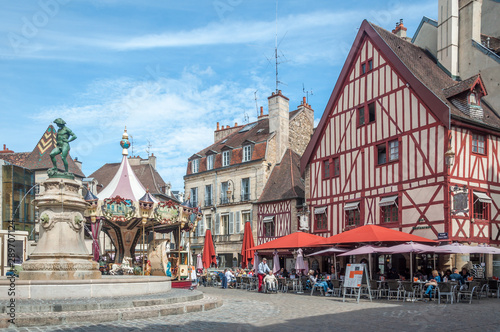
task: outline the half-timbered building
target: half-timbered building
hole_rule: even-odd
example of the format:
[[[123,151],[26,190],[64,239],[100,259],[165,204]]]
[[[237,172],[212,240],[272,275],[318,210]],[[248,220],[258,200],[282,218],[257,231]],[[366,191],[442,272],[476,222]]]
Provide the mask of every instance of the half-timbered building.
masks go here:
[[[300,172],[300,156],[288,148],[280,163],[275,166],[257,203],[257,245],[288,235],[299,229],[299,219],[302,214],[304,199],[304,184]]]
[[[361,225],[372,223],[433,239],[474,243],[500,244],[500,150],[500,116],[483,98],[488,92],[488,84],[478,75],[459,81],[452,79],[428,52],[393,33],[365,21],[361,26],[318,126],[301,160],[301,166],[306,178],[305,195],[311,212],[310,219],[312,232],[324,236],[330,236]]]

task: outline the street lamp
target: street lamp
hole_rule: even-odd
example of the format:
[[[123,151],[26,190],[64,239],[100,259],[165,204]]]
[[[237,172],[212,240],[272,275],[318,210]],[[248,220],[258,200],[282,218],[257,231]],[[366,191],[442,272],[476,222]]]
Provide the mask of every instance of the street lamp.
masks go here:
[[[451,137],[449,141],[448,149],[445,153],[445,160],[446,164],[449,168],[453,166],[455,157],[455,154],[451,146]]]

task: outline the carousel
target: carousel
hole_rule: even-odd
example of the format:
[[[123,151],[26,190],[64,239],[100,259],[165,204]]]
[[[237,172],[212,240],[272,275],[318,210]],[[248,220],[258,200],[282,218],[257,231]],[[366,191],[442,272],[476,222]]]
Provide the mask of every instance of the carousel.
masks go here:
[[[128,150],[130,144],[126,128],[120,142],[122,149],[122,160],[119,168],[110,183],[96,195],[89,190],[84,198],[90,205],[85,212],[86,221],[93,240],[92,248],[94,260],[98,262],[101,258],[100,233],[104,232],[110,239],[115,249],[114,256],[110,273],[131,273],[139,270],[139,274],[146,275],[168,276],[175,280],[189,279],[191,257],[189,250],[189,237],[187,233],[193,231],[202,217],[200,208],[191,206],[188,201],[180,203],[174,199],[160,200],[149,193],[148,189],[143,186],[132,169],[128,161]],[[142,255],[136,259],[136,248],[142,248]],[[145,257],[145,246],[147,246],[147,256]]]

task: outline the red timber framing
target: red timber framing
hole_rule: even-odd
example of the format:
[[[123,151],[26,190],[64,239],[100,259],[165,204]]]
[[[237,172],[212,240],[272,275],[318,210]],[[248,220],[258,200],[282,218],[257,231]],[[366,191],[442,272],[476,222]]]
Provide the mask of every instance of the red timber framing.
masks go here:
[[[452,239],[459,241],[477,242],[481,243],[488,242],[495,244],[500,244],[500,137],[489,132],[480,130],[476,127],[471,127],[455,121],[450,131],[453,138],[451,145],[456,154],[454,164],[450,171],[450,184],[468,187],[468,212],[452,215],[450,228]],[[477,199],[473,192],[486,193],[492,200],[488,207],[488,218],[484,220],[474,218],[474,203]],[[485,140],[485,154],[473,153],[472,148],[472,138],[474,134],[483,135]]]
[[[287,200],[285,201],[280,201],[269,203],[263,203],[258,205],[258,219],[257,226],[258,224],[257,237],[257,245],[259,245],[276,239],[283,236],[291,234],[292,201],[294,204],[296,200]],[[265,236],[264,228],[265,226],[263,221],[265,217],[274,217],[273,221],[274,225],[274,236]]]
[[[311,211],[311,224],[313,233],[324,236],[337,234],[347,229],[345,214],[346,204],[358,201],[361,215],[360,225],[370,223],[384,225],[381,216],[381,198],[393,199],[398,208],[398,219],[385,226],[436,240],[438,233],[448,232],[450,240],[489,242],[491,240],[498,242],[500,237],[500,213],[498,203],[500,199],[498,137],[487,136],[486,156],[472,156],[468,151],[471,147],[470,141],[465,145],[462,133],[470,138],[470,130],[450,128],[449,110],[447,105],[429,90],[421,81],[417,79],[368,22],[364,21],[355,40],[320,122],[301,160],[301,170],[308,172],[306,187],[306,199]],[[469,186],[469,200],[472,205],[473,188],[482,188],[493,200],[490,211],[492,226],[487,222],[467,222],[472,226],[464,230],[457,219],[450,216],[450,183]],[[315,221],[314,208],[327,206],[328,234],[314,230]],[[323,161],[339,157],[340,165],[340,176],[323,179]],[[446,165],[444,155],[448,145],[448,135],[460,137],[453,140],[458,163],[450,171]],[[371,103],[375,103],[375,121],[370,122],[365,112],[365,124],[359,125],[359,107],[366,107]],[[361,64],[372,60],[372,69],[361,74]],[[397,142],[393,148],[391,161],[388,142]],[[492,181],[497,185],[495,192],[489,185]],[[385,161],[382,149],[376,148],[385,144]]]

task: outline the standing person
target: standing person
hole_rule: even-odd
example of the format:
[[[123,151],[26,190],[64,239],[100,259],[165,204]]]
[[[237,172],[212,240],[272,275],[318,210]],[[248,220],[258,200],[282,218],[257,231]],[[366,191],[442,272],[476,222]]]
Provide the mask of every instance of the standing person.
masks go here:
[[[265,258],[263,258],[262,262],[259,264],[258,269],[258,292],[261,293],[262,291],[262,286],[263,278],[264,278],[266,274],[270,272],[270,269],[268,265],[267,264],[267,259]]]
[[[229,288],[233,288],[233,287],[235,284],[235,277],[233,273],[232,274],[232,269],[227,269],[225,273],[226,281],[226,289],[228,284],[229,286]]]

